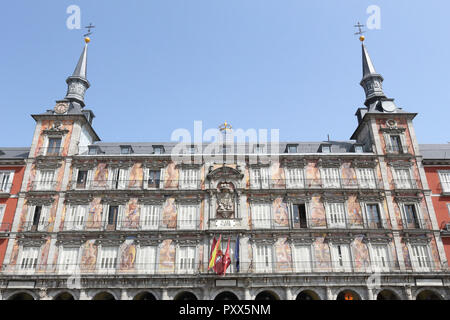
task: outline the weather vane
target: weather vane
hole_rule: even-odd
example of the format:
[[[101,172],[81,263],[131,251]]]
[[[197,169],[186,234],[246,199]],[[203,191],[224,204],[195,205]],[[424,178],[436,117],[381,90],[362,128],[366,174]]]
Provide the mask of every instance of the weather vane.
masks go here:
[[[220,125],[219,128],[220,131],[225,131],[225,134],[227,130],[230,130],[231,132],[232,127],[231,125],[226,122],[228,121],[225,121],[224,124]]]
[[[83,35],[86,43],[90,42],[90,38],[88,37],[94,32],[91,32],[91,29],[96,27],[90,23],[89,25],[84,27],[88,31],[87,33]]]
[[[364,38],[363,33],[365,33],[362,28],[365,26],[359,23],[361,22],[359,22],[353,27],[358,28],[358,32],[355,33],[355,35],[360,35],[359,39],[360,39],[361,43],[362,42],[365,40],[365,36]]]

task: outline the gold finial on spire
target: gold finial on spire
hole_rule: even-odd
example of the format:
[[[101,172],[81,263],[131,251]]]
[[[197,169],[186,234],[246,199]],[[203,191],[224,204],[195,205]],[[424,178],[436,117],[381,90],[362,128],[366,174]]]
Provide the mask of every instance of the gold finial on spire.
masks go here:
[[[354,27],[358,28],[358,32],[355,33],[355,35],[360,35],[359,40],[362,42],[364,42],[365,38],[362,34],[366,32],[362,30],[362,26],[363,27],[365,26],[359,23],[361,22],[358,22]]]
[[[92,34],[91,29],[91,28],[95,28],[95,26],[91,23],[87,26],[83,28],[89,29],[87,30],[89,31],[85,34],[84,35],[84,40],[86,44],[90,42],[91,40],[89,36]]]
[[[232,128],[232,126],[225,121],[224,124],[220,125],[219,128],[220,131],[224,131],[231,130]]]

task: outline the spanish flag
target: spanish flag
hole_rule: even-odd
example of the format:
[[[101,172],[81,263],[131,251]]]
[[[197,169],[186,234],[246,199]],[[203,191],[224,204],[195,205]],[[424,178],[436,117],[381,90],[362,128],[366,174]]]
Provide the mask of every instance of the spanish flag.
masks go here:
[[[216,260],[216,256],[219,249],[221,239],[221,235],[220,235],[218,240],[216,244],[215,245],[214,249],[212,251],[209,264],[208,270],[214,267]]]

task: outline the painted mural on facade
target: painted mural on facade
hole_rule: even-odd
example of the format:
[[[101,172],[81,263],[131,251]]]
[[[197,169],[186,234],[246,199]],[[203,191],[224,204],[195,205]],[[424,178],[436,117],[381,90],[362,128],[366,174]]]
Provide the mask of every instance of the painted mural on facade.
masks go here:
[[[47,238],[46,242],[45,243],[41,249],[38,261],[37,272],[45,272],[47,268],[48,257],[51,243],[51,238]]]
[[[175,202],[175,198],[168,198],[165,203],[163,208],[162,217],[162,225],[166,226],[168,228],[176,228],[177,222],[177,210]]]
[[[119,250],[119,270],[122,272],[126,272],[135,271],[136,249],[136,245],[134,244],[134,240],[127,239],[120,247]]]
[[[86,219],[86,229],[97,229],[101,228],[102,222],[102,214],[103,208],[100,197],[98,197],[93,199],[89,207],[88,215]]]
[[[280,167],[280,163],[278,162],[273,162],[271,165],[270,169],[271,175],[271,180],[273,184],[273,187],[278,188],[285,188],[286,184],[285,179],[284,169]]]
[[[310,209],[311,207],[311,227],[326,227],[325,211],[323,203],[320,200],[321,198],[319,194],[314,194],[311,198]]]
[[[287,204],[284,202],[282,197],[277,197],[273,202],[273,208],[274,224],[279,227],[288,227],[289,225],[289,213]]]
[[[317,161],[313,161],[315,162],[308,162],[308,163],[305,168],[306,186],[309,187],[317,187],[321,185],[320,173],[318,168],[317,167]]]
[[[137,188],[142,188],[143,180],[143,173],[142,164],[140,163],[134,163],[130,171],[129,179],[128,184],[128,188],[132,189]]]
[[[125,210],[124,219],[123,217],[122,227],[126,229],[138,229],[140,220],[140,207],[138,203],[138,199],[137,198],[134,198],[130,199],[126,206]]]
[[[92,186],[94,188],[103,188],[107,186],[108,175],[108,171],[107,164],[105,163],[99,163],[96,168],[94,172]]]
[[[352,195],[348,197],[347,205],[348,203],[348,222],[351,227],[362,227],[363,225],[363,221],[361,207],[356,195]]]
[[[281,272],[291,272],[292,270],[292,257],[291,248],[287,238],[279,238],[275,244],[276,271]]]
[[[159,271],[163,273],[170,273],[174,272],[175,264],[175,247],[172,243],[172,239],[169,239],[165,240],[161,243],[159,261]]]
[[[344,162],[342,165],[342,171],[341,169],[342,175],[342,185],[346,187],[356,187],[357,185],[357,179],[355,169],[351,167],[351,163],[349,162]]]
[[[358,271],[363,272],[369,269],[370,265],[370,258],[368,249],[366,245],[363,241],[364,235],[360,235],[355,237],[354,241],[352,243],[352,248],[354,259],[354,268]]]
[[[92,239],[87,241],[86,242],[82,248],[80,267],[80,271],[83,272],[94,272],[96,269],[97,256],[98,248],[96,244],[95,243],[96,239]]]
[[[178,187],[179,175],[179,171],[177,167],[176,169],[176,165],[173,161],[171,162],[170,162],[166,168],[164,176],[164,188],[168,188],[169,189]]]
[[[315,266],[317,271],[327,271],[331,270],[331,256],[330,249],[327,243],[325,243],[325,238],[323,237],[317,237],[314,243],[314,256]]]

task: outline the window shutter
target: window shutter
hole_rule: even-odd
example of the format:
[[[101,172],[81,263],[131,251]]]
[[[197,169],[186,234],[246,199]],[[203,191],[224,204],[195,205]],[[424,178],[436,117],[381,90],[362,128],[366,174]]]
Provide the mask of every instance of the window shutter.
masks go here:
[[[47,229],[48,225],[48,218],[50,207],[46,206],[42,206],[41,214],[40,217],[38,225],[38,230],[40,231],[44,231]]]
[[[297,272],[311,272],[311,248],[308,246],[295,246],[295,259],[296,259],[294,264]]]
[[[147,273],[154,274],[155,270],[156,252],[156,247],[154,246],[144,246],[139,248],[138,270],[142,272]]]

